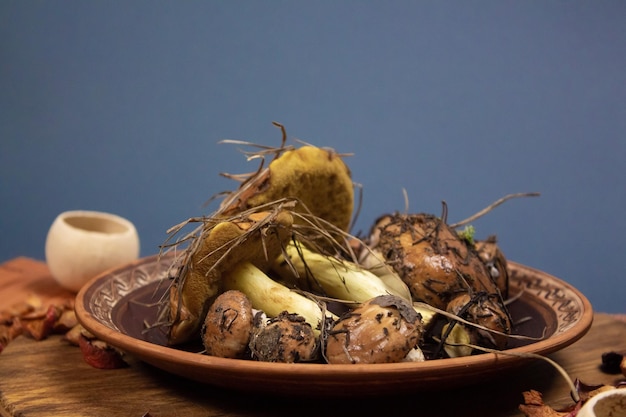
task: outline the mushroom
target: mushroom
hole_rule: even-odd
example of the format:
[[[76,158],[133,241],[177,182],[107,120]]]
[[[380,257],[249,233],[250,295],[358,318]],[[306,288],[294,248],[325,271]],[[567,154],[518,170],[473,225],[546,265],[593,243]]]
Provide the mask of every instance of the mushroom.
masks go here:
[[[494,281],[504,299],[507,299],[509,295],[509,278],[506,258],[498,246],[496,236],[490,236],[485,240],[475,241],[475,248],[480,258],[486,266],[491,277]]]
[[[369,300],[340,318],[328,332],[325,355],[329,364],[389,363],[402,361],[411,351],[417,347],[422,335],[423,328],[420,316],[407,301],[399,297],[391,295],[382,295]]]
[[[270,319],[268,323],[259,323],[253,332],[250,343],[250,348],[253,358],[260,361],[290,363],[314,361],[318,356],[318,340],[310,324],[302,317],[294,313],[284,311],[274,318]]]
[[[345,235],[350,227],[354,206],[354,189],[350,171],[340,155],[330,149],[307,145],[296,149],[285,144],[287,138],[284,126],[274,123],[283,132],[282,143],[279,148],[262,147],[261,151],[249,154],[248,159],[262,160],[258,169],[251,174],[234,175],[222,174],[242,182],[238,188],[226,194],[218,210],[209,217],[200,219],[204,224],[199,232],[183,237],[182,242],[192,242],[179,264],[181,268],[170,291],[167,311],[170,323],[169,344],[184,343],[197,335],[210,301],[222,291],[221,275],[234,265],[248,262],[265,272],[284,247],[293,232],[305,236],[318,247],[345,250]],[[184,222],[170,229],[170,235],[178,233],[188,222]],[[267,167],[262,166],[268,154],[274,154],[274,158]]]
[[[354,189],[349,168],[338,153],[331,149],[308,145],[295,149],[285,147],[286,133],[282,125],[275,123],[283,131],[283,146],[275,150],[276,156],[267,168],[258,171],[241,184],[239,188],[226,198],[222,204],[225,213],[239,212],[285,198],[297,199],[299,203],[293,211],[303,214],[310,214],[345,232],[350,228],[354,206]],[[306,224],[303,220],[296,218],[295,223]]]
[[[297,287],[314,291],[345,301],[364,302],[378,295],[393,294],[410,301],[411,295],[405,283],[394,273],[395,282],[390,285],[391,274],[386,281],[364,267],[352,262],[315,252],[298,242],[293,242],[285,248],[283,255],[276,259],[273,268],[286,282],[294,281]]]
[[[186,250],[179,274],[175,277],[169,292],[169,302],[165,304],[171,324],[169,331],[169,344],[177,344],[185,342],[197,337],[210,303],[222,290],[221,276],[223,272],[242,262],[249,262],[263,269],[267,269],[291,235],[292,216],[289,211],[281,209],[280,205],[273,211],[253,212],[226,219],[211,218],[205,221],[201,233]]]
[[[511,320],[499,290],[483,262],[472,245],[462,238],[441,218],[428,214],[394,214],[381,217],[374,227],[371,238],[373,250],[381,255],[387,264],[392,266],[408,286],[415,301],[421,301],[442,310],[456,310],[473,322],[489,329],[494,334],[487,334],[481,331],[477,333],[499,348],[505,347],[507,339],[503,335],[511,332]]]
[[[285,312],[297,314],[310,325],[316,335],[319,335],[327,319],[336,319],[337,317],[327,311],[321,302],[312,299],[272,279],[250,262],[243,262],[223,273],[222,284],[225,290],[238,290],[245,294],[251,302],[253,308],[261,311],[269,317],[277,317]]]
[[[207,354],[209,355],[227,358],[243,358],[247,349],[253,327],[253,313],[252,306],[246,295],[239,291],[231,290],[219,295],[212,304],[206,316],[204,323],[202,340]]]

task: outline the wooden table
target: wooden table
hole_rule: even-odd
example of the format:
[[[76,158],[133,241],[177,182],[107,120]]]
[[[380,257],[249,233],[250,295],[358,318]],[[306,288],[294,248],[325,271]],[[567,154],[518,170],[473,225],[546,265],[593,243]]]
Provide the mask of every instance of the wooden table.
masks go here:
[[[202,385],[171,375],[131,358],[129,367],[115,370],[99,370],[86,365],[78,348],[70,345],[60,336],[54,336],[42,341],[36,341],[22,336],[13,341],[0,355],[0,416],[150,416],[154,417],[177,416],[228,417],[243,416],[330,416],[347,414],[364,416],[375,415],[398,416],[522,416],[517,407],[522,401],[522,392],[533,389],[543,392],[545,402],[557,408],[571,402],[566,384],[554,369],[542,361],[532,362],[520,369],[479,385],[469,382],[466,388],[434,392],[418,392],[401,396],[339,399],[263,397]],[[593,326],[587,335],[571,346],[550,356],[566,369],[571,376],[591,384],[613,384],[625,378],[618,375],[608,375],[599,370],[602,353],[611,350],[626,351],[626,322],[607,314],[595,314]],[[64,297],[67,293],[55,285],[45,264],[28,258],[17,258],[0,265],[0,309],[8,303],[32,293],[45,297]]]

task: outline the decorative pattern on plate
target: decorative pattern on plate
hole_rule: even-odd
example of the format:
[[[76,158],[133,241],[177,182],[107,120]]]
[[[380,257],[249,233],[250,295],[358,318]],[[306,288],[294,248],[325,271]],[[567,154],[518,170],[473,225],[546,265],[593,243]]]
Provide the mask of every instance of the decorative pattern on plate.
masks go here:
[[[579,321],[584,309],[583,303],[579,296],[572,290],[556,282],[550,277],[544,275],[528,274],[521,270],[512,270],[510,276],[516,287],[526,292],[532,293],[547,304],[551,306],[557,317],[557,333],[563,332],[574,326]]]
[[[167,278],[170,268],[172,260],[170,255],[159,260],[155,257],[149,258],[131,268],[127,268],[111,274],[108,279],[101,280],[98,285],[93,287],[93,291],[88,306],[91,314],[104,325],[114,330],[120,330],[115,324],[112,318],[112,313],[116,304],[123,298],[132,292],[146,285],[151,282]]]

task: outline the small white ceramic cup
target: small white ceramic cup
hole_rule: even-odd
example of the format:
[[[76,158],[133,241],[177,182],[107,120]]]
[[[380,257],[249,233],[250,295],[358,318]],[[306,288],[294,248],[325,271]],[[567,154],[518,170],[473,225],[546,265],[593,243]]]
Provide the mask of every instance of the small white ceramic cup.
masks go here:
[[[616,388],[600,392],[587,401],[579,411],[577,415],[579,417],[607,417],[626,416],[626,388]]]
[[[68,211],[59,214],[52,224],[48,232],[45,245],[45,254],[47,263],[53,277],[64,288],[77,292],[89,280],[102,272],[132,261],[138,258],[140,249],[139,237],[135,227],[130,221],[114,214],[95,211]]]

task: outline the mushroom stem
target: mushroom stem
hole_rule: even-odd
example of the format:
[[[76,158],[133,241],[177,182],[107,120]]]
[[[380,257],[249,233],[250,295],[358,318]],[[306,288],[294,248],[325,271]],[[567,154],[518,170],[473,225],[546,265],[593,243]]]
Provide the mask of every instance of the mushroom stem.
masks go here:
[[[225,290],[239,290],[248,297],[254,309],[261,310],[270,317],[277,317],[283,312],[296,313],[304,318],[311,326],[316,335],[320,334],[325,315],[337,319],[332,313],[327,312],[315,301],[300,294],[273,280],[250,262],[242,262],[230,270],[223,273],[222,283]]]
[[[344,301],[362,303],[381,295],[394,295],[411,303],[411,296],[408,288],[397,274],[392,275],[391,269],[386,270],[386,280],[357,264],[317,253],[310,250],[298,243],[291,243],[285,249],[284,255],[278,258],[273,268],[286,281],[294,280],[294,274],[299,283],[295,286],[302,287],[302,280],[312,281],[315,290],[320,290],[328,296]],[[433,311],[421,308],[415,307],[416,312],[421,313],[423,325],[427,325],[435,315]]]
[[[285,280],[293,279],[294,272],[298,281],[305,280],[312,281],[313,285],[319,288],[328,296],[347,301],[364,302],[379,295],[392,294],[410,301],[410,293],[405,285],[406,291],[401,292],[385,284],[378,276],[356,264],[314,252],[299,244],[292,243],[285,248],[285,255],[280,257],[274,267]]]

